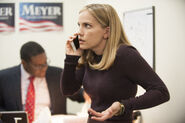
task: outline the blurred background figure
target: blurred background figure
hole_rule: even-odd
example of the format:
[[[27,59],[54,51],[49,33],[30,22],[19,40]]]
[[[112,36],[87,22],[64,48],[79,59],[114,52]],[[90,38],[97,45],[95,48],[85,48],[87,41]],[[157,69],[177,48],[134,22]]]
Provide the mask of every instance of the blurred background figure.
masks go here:
[[[27,111],[30,123],[38,118],[40,113],[49,109],[51,115],[55,114],[66,114],[66,97],[61,93],[60,88],[60,77],[63,70],[60,68],[52,66],[49,66],[49,60],[46,55],[45,51],[42,46],[37,43],[33,41],[29,41],[22,46],[20,52],[21,64],[10,68],[5,69],[0,71],[0,111],[20,111],[24,110]],[[84,102],[83,91],[79,90],[74,96],[70,96],[69,98],[76,101],[80,102]]]

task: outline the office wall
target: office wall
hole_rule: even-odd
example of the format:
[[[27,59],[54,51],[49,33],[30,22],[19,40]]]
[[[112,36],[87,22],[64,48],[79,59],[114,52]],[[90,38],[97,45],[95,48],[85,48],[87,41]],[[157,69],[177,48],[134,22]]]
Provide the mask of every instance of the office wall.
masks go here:
[[[115,7],[118,12],[121,19],[124,11],[126,11],[155,6],[156,14],[155,24],[156,32],[156,71],[165,83],[169,89],[171,97],[170,101],[159,106],[146,110],[142,110],[143,117],[144,123],[184,123],[183,119],[185,112],[184,104],[185,98],[185,91],[184,87],[185,77],[185,55],[183,54],[185,51],[185,27],[185,13],[185,0],[100,0],[63,0],[64,4],[64,29],[62,32],[48,33],[26,33],[22,34],[17,31],[11,34],[0,34],[0,69],[2,69],[20,63],[19,54],[19,50],[21,45],[25,42],[29,40],[34,40],[40,43],[46,50],[48,56],[51,60],[51,64],[57,66],[63,67],[63,60],[65,57],[65,43],[67,38],[72,34],[77,31],[77,26],[78,10],[85,4],[99,2],[104,3],[108,3]],[[75,112],[79,111],[79,105],[71,102],[68,103],[75,107],[68,106],[71,112]],[[59,0],[47,0],[50,1],[61,1]],[[6,0],[0,0],[3,1],[8,1]],[[39,1],[37,0],[31,0],[34,1]]]

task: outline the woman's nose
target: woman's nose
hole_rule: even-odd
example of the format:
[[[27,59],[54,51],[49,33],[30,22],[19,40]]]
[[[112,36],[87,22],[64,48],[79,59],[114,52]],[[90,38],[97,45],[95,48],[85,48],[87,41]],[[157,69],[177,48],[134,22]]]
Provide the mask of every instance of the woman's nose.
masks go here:
[[[78,33],[79,35],[83,35],[83,31],[81,26],[79,26]]]

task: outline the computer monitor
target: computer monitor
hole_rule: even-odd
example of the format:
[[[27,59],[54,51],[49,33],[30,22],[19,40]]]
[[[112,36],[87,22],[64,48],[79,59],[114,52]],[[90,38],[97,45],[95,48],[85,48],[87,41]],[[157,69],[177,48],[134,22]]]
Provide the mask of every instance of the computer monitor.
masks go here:
[[[4,112],[0,112],[0,120],[4,121],[2,122],[5,123],[28,123],[28,119],[27,114],[25,111],[2,111]]]

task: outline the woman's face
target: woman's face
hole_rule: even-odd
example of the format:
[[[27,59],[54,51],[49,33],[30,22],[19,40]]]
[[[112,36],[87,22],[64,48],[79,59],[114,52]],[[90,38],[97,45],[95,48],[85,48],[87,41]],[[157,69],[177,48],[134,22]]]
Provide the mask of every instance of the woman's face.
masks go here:
[[[89,49],[93,50],[96,54],[101,55],[103,52],[106,42],[105,38],[104,38],[107,33],[107,32],[106,28],[102,28],[101,26],[95,18],[86,10],[84,11],[82,11],[79,15],[78,23],[79,27],[79,36],[80,48],[86,50],[84,49]]]

